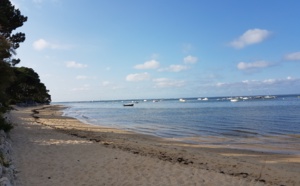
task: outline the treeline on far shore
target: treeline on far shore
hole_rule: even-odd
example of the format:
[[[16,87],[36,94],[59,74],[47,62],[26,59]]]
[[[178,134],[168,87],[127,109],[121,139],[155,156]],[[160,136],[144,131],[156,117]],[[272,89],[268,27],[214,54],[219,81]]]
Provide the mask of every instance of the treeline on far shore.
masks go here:
[[[0,130],[5,130],[6,132],[10,130],[11,126],[5,119],[3,115],[9,108],[10,110],[10,105],[21,105],[48,104],[51,102],[51,97],[45,85],[41,82],[38,74],[31,68],[23,67],[19,67],[20,59],[15,58],[16,54],[16,50],[20,47],[20,43],[25,42],[25,34],[21,32],[15,32],[15,30],[23,25],[23,23],[27,21],[27,17],[23,16],[20,11],[21,10],[15,8],[9,0],[1,0],[0,3]]]

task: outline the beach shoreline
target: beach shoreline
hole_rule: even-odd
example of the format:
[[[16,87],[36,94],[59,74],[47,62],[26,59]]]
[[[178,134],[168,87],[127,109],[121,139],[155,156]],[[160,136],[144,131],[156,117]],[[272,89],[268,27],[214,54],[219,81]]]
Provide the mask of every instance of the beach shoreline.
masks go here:
[[[284,154],[291,154],[300,155],[299,117],[297,113],[297,108],[294,109],[290,104],[295,103],[294,98],[288,101],[283,103],[279,100],[265,101],[247,101],[237,104],[231,104],[230,102],[213,100],[209,102],[202,103],[193,99],[183,104],[174,99],[163,101],[158,104],[154,104],[151,102],[142,102],[131,108],[125,108],[121,105],[121,101],[70,103],[64,103],[64,105],[69,107],[63,110],[65,116],[72,117],[77,119],[84,123],[99,126],[116,128],[141,134],[144,134],[181,142],[206,146],[222,147],[237,149]],[[279,105],[273,108],[273,104]],[[278,111],[282,109],[282,112]]]
[[[193,185],[215,185],[222,182],[222,185],[233,185],[241,183],[245,185],[300,185],[300,180],[297,176],[300,171],[300,155],[295,155],[281,154],[246,150],[217,146],[189,144],[178,141],[164,139],[152,136],[145,135],[122,130],[85,124],[73,118],[62,116],[62,110],[65,106],[53,105],[30,108],[19,108],[11,113],[16,128],[12,132],[13,147],[15,152],[16,166],[20,171],[20,182],[25,183],[32,183],[28,174],[26,179],[23,173],[30,170],[25,169],[28,163],[25,158],[20,158],[17,154],[22,153],[26,147],[22,143],[21,138],[29,138],[26,133],[20,136],[19,132],[33,128],[43,128],[46,135],[61,135],[65,138],[76,139],[76,145],[85,148],[90,145],[89,149],[96,149],[100,148],[104,151],[109,151],[108,156],[113,156],[116,154],[125,154],[129,163],[123,166],[118,164],[124,170],[132,168],[132,164],[138,159],[143,159],[143,161],[152,161],[156,162],[158,167],[163,166],[172,167],[167,174],[169,174],[169,184],[165,181],[161,183],[168,184],[179,185],[190,183],[197,183]],[[181,181],[173,182],[176,178],[172,171],[177,172],[185,169],[190,176],[181,179]],[[38,141],[43,141],[44,146],[59,146],[59,141],[52,141],[47,138]],[[148,170],[147,176],[153,180],[152,185],[159,183],[158,175]],[[119,185],[113,178],[109,179],[104,177],[104,183],[111,185]],[[130,184],[137,185],[143,183],[141,180],[134,179]],[[37,148],[43,145],[35,143],[29,143]],[[32,152],[28,151],[28,156],[33,155]],[[66,146],[75,146],[70,144],[63,144]],[[199,175],[195,177],[195,170]],[[100,170],[99,175],[104,174]],[[36,169],[42,168],[37,165]],[[148,167],[148,163],[143,166]],[[213,174],[214,179],[210,179]],[[67,185],[70,183],[63,183]]]

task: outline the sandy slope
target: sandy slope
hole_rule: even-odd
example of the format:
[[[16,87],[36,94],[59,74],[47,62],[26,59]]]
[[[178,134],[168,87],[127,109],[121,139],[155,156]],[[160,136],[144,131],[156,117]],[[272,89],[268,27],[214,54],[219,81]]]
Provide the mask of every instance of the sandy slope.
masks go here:
[[[300,157],[295,155],[281,155],[229,149],[194,146],[176,142],[114,129],[97,127],[83,124],[73,118],[62,117],[58,106],[49,106],[36,108],[18,108],[10,113],[15,126],[11,134],[14,152],[14,162],[18,172],[18,184],[25,186],[38,186],[54,185],[69,186],[86,185],[90,186],[107,185],[266,185],[300,185],[299,175],[300,171]]]

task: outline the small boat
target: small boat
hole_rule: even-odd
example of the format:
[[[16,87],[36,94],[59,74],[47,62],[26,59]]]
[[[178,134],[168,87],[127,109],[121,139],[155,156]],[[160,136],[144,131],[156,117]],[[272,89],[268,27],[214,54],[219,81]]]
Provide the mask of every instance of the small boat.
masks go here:
[[[268,95],[263,97],[265,98],[263,99],[275,99],[277,97]]]
[[[186,100],[181,98],[178,100],[181,102],[186,102]]]
[[[133,106],[135,105],[132,103],[128,103],[130,104],[123,104],[124,107]]]
[[[238,102],[239,100],[239,98],[231,98],[230,101],[233,102]]]

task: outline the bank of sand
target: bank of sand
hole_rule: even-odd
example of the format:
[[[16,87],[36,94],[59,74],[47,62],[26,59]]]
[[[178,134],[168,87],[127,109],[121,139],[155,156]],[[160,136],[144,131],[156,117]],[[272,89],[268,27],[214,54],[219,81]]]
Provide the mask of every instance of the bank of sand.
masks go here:
[[[204,147],[177,142],[115,129],[93,126],[82,123],[75,119],[61,116],[61,106],[43,106],[34,108],[17,108],[9,113],[15,127],[10,134],[12,139],[14,162],[17,172],[17,179],[18,185],[29,186],[77,186],[85,185],[89,186],[108,185],[216,185],[300,185],[300,159],[299,155],[285,155],[238,150],[224,148]]]

